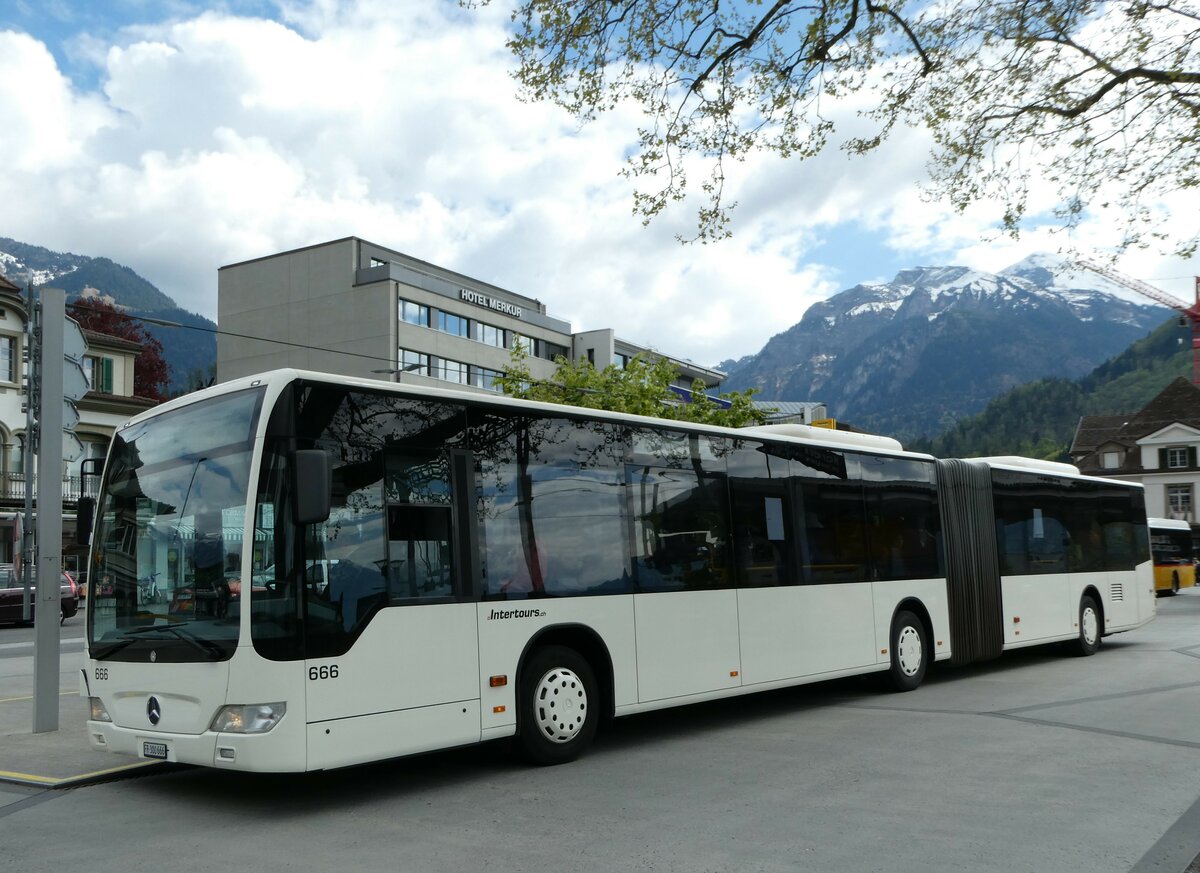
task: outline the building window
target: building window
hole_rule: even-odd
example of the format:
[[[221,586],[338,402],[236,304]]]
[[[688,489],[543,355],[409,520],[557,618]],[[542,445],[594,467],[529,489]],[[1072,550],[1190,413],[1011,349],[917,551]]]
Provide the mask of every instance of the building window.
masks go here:
[[[16,341],[14,337],[8,336],[0,336],[0,381],[12,383],[17,382],[16,361]]]
[[[614,355],[614,363],[618,369],[623,370],[627,369],[632,358],[632,356],[624,354],[618,353]]]
[[[1171,447],[1166,450],[1167,454],[1167,463],[1166,465],[1168,469],[1181,469],[1189,467],[1188,449],[1185,447]]]
[[[439,312],[439,317],[438,326],[441,331],[454,335],[464,337],[469,337],[469,320],[465,317],[445,312]]]
[[[504,329],[479,322],[476,322],[476,332],[475,339],[485,344],[504,349],[505,345]]]
[[[425,327],[430,327],[430,314],[429,307],[425,305],[402,299],[399,299],[399,317],[402,322]]]
[[[500,387],[496,384],[496,380],[503,375],[501,371],[494,370],[482,367],[474,367],[475,379],[475,384],[479,387],[491,391],[500,391]]]
[[[410,372],[425,376],[429,376],[429,356],[426,354],[404,349],[398,349],[398,358],[399,368],[402,373]]]
[[[113,360],[109,358],[104,358],[93,356],[85,356],[83,366],[89,388],[99,393],[108,394],[113,394]]]
[[[1181,485],[1166,485],[1167,507],[1167,517],[1190,521],[1192,510],[1192,487],[1189,483]]]
[[[24,474],[25,444],[25,434],[18,434],[14,438],[11,448],[10,467],[10,472],[16,474]]]
[[[468,377],[468,366],[464,363],[443,359],[439,359],[437,366],[436,377],[446,381],[461,384],[469,384]]]
[[[1102,455],[1102,465],[1103,469],[1116,469],[1120,467],[1120,452],[1104,452]]]

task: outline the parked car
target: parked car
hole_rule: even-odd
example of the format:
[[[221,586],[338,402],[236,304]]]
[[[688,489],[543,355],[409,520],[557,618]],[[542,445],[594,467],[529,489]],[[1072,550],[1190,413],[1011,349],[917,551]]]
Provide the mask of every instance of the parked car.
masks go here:
[[[24,587],[12,564],[0,564],[0,623],[23,623],[23,595]],[[79,604],[77,587],[72,577],[66,572],[62,572],[60,583],[60,622],[72,617],[78,612]]]

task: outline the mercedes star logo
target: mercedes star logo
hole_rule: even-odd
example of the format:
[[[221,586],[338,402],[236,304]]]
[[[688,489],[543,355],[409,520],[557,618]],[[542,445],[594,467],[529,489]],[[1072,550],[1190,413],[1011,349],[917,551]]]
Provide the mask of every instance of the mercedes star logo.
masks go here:
[[[148,699],[147,710],[147,716],[150,724],[156,726],[159,722],[161,718],[161,706],[156,697],[152,696]]]

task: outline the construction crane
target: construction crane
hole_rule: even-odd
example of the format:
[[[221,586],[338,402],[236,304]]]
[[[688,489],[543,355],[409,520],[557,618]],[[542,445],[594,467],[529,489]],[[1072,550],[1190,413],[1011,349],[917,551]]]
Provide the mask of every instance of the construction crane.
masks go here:
[[[1181,324],[1190,325],[1192,340],[1193,364],[1193,383],[1200,386],[1200,277],[1195,278],[1195,287],[1196,301],[1191,305],[1144,282],[1124,275],[1112,269],[1087,260],[1076,260],[1077,265],[1179,312]]]

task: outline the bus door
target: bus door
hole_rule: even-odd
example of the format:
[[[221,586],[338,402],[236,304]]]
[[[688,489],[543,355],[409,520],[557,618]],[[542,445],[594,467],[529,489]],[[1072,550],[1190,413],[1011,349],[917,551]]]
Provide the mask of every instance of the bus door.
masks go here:
[[[738,607],[744,684],[785,680],[864,666],[875,663],[875,629],[871,582],[867,580],[863,493],[857,461],[835,452],[813,447],[759,447],[749,444],[729,457],[738,579]]]
[[[634,603],[639,701],[645,702],[705,693],[741,686],[741,667],[736,592],[728,526],[728,488],[723,466],[713,462],[707,437],[682,437],[677,445],[662,435],[637,433],[634,451],[644,442],[672,462],[631,464],[626,470],[633,544],[632,565],[637,591]]]
[[[806,672],[803,640],[798,625],[801,619],[801,602],[805,594],[801,590],[792,498],[786,480],[775,481],[745,477],[732,479],[731,486],[734,526],[734,551],[738,582],[738,609],[744,682],[758,683],[801,675]]]
[[[320,552],[309,560],[311,579],[307,580],[306,660],[310,769],[479,741],[480,731],[477,623],[469,585],[471,561],[465,539],[465,503],[454,499],[470,480],[472,467],[469,454],[401,446],[386,448],[381,465],[370,463],[370,472],[349,464],[334,469],[333,509],[315,545]]]

